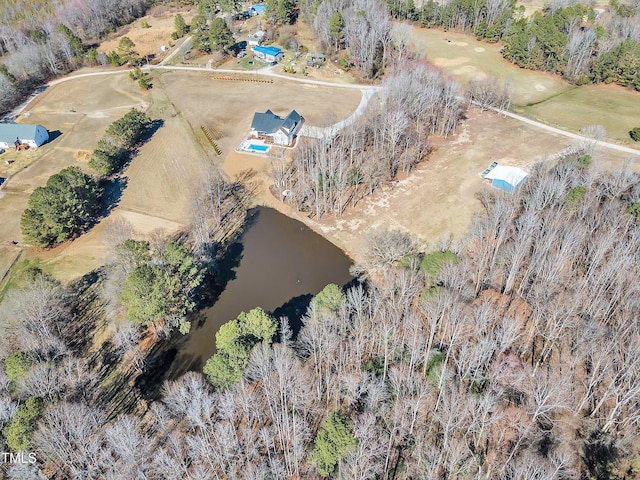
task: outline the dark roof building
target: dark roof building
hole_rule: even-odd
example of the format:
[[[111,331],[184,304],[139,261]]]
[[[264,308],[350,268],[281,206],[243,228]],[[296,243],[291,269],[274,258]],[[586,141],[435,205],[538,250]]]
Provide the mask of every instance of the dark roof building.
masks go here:
[[[293,141],[294,137],[302,125],[304,121],[303,117],[293,109],[286,117],[282,118],[268,109],[265,113],[256,112],[251,125],[252,133],[257,136],[263,136],[267,137],[277,144],[284,145],[290,145]]]

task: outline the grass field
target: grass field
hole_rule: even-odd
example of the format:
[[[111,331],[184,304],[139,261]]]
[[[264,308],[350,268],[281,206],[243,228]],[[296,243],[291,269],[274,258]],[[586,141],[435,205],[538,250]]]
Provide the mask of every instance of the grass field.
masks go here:
[[[504,60],[500,53],[501,45],[479,42],[472,36],[455,32],[431,29],[413,28],[417,50],[426,52],[427,59],[449,72],[464,85],[472,78],[484,79],[488,75],[509,81],[513,92],[513,111],[560,128],[576,132],[589,124],[599,124],[605,127],[608,138],[621,143],[629,143],[628,131],[632,128],[640,125],[640,93],[613,85],[591,85],[575,87],[566,82],[559,76],[537,71],[522,69]]]
[[[620,143],[632,143],[627,132],[633,128],[640,125],[640,93],[615,85],[599,85],[595,86],[584,86],[568,90],[559,95],[538,104],[514,110],[531,118],[570,130],[577,131],[588,125],[597,124],[605,126],[608,137]]]
[[[482,79],[491,76],[509,81],[513,92],[513,100],[516,105],[525,105],[529,103],[536,103],[557,95],[570,88],[569,84],[556,75],[522,69],[504,60],[500,52],[501,45],[477,41],[473,36],[455,32],[432,29],[414,28],[414,41],[418,52],[425,52],[428,60],[449,72],[465,86],[471,78]]]
[[[27,258],[40,257],[44,267],[61,280],[71,280],[104,263],[109,258],[112,241],[105,225],[111,219],[125,218],[141,236],[159,230],[172,235],[189,224],[192,195],[202,173],[211,164],[222,165],[227,154],[233,151],[250,128],[253,113],[271,108],[274,112],[285,115],[292,109],[297,109],[311,125],[325,126],[348,117],[360,103],[361,93],[357,90],[300,84],[277,79],[272,83],[239,82],[215,80],[211,72],[154,72],[152,79],[154,86],[150,91],[142,91],[125,73],[75,79],[49,88],[28,106],[28,121],[45,125],[51,131],[58,131],[52,141],[20,158],[23,164],[2,165],[16,170],[3,188],[0,203],[0,245],[16,240],[21,244],[20,217],[34,188],[45,183],[49,176],[70,165],[77,165],[91,172],[78,153],[92,151],[108,125],[133,107],[146,109],[151,118],[158,121],[159,126],[148,141],[143,145],[123,175],[126,187],[108,218],[93,227],[79,238],[47,251],[29,250]],[[200,131],[201,124],[217,133],[217,142],[223,152],[222,156],[217,156]],[[19,253],[20,248],[12,247],[6,253],[7,262],[0,263],[0,268],[6,269],[12,261],[9,257]],[[235,166],[244,171],[251,164],[243,165],[246,156],[238,155]],[[8,152],[3,156],[19,154]]]

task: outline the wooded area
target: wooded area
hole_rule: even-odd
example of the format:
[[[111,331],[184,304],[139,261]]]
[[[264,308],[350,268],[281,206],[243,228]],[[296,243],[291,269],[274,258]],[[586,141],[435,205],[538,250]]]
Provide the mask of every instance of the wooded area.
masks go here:
[[[20,0],[13,2],[3,2],[0,14],[0,113],[5,112],[17,103],[32,90],[50,78],[66,73],[84,64],[106,63],[106,57],[100,56],[96,50],[89,47],[100,37],[117,26],[125,25],[144,13],[149,4],[148,0],[91,0],[80,2],[58,2]]]
[[[440,3],[430,0],[424,3],[422,8],[416,8],[412,0],[388,0],[390,11],[395,18],[417,21],[423,26],[462,30],[490,42],[502,41],[504,45],[503,54],[505,58],[521,67],[558,73],[568,80],[579,85],[589,83],[614,83],[640,90],[639,66],[640,62],[640,11],[637,4],[621,4],[614,0],[606,8],[595,10],[591,4],[560,1],[549,2],[541,12],[534,12],[531,17],[524,16],[524,7],[516,7],[514,1],[500,0],[478,1],[462,0]]]
[[[9,327],[2,338],[2,426],[10,439],[16,430],[24,432],[18,440],[43,453],[44,464],[15,466],[14,472],[45,470],[67,476],[81,473],[105,478],[125,468],[135,476],[174,478],[388,478],[628,478],[637,474],[640,372],[640,339],[637,320],[639,237],[637,218],[640,178],[629,170],[603,175],[569,157],[552,168],[537,166],[521,189],[512,195],[486,190],[481,199],[486,211],[472,225],[469,235],[450,254],[427,255],[422,263],[410,239],[391,241],[409,255],[396,262],[398,250],[377,247],[392,231],[372,239],[372,260],[362,284],[343,292],[333,287],[317,297],[303,318],[304,327],[294,339],[286,319],[279,319],[278,334],[248,333],[266,341],[253,346],[241,378],[215,390],[195,371],[165,385],[163,399],[150,405],[146,415],[109,416],[87,366],[81,369],[66,331],[75,300],[37,272],[24,288],[10,293],[2,317]],[[272,331],[261,319],[247,332]],[[221,335],[230,346],[240,337]]]
[[[30,262],[20,263],[19,285],[7,292],[0,310],[0,427],[4,451],[36,453],[36,461],[4,465],[8,478],[383,479],[464,478],[505,479],[624,479],[640,475],[640,325],[638,317],[640,293],[640,177],[628,164],[610,174],[590,167],[591,156],[581,150],[557,162],[534,166],[521,188],[510,194],[485,188],[478,197],[483,209],[460,242],[443,242],[428,253],[407,232],[380,230],[368,240],[367,258],[351,270],[358,278],[347,288],[330,284],[309,302],[298,332],[289,320],[257,307],[224,324],[213,339],[218,350],[203,369],[157,386],[163,393],[153,401],[142,393],[153,347],[175,329],[184,334],[221,274],[220,255],[241,228],[251,198],[252,174],[246,171],[229,181],[212,165],[193,188],[191,228],[169,238],[156,230],[143,239],[122,217],[102,225],[115,253],[112,262],[64,286]],[[464,115],[465,97],[483,108],[509,108],[509,87],[492,79],[472,81],[467,94],[440,70],[410,57],[388,15],[424,20],[425,11],[450,28],[459,27],[491,40],[505,35],[505,51],[532,67],[579,75],[629,75],[619,57],[635,62],[632,32],[604,54],[604,36],[590,57],[566,55],[562,34],[587,42],[594,18],[586,7],[553,5],[530,21],[510,21],[514,4],[489,0],[476,12],[463,0],[440,6],[428,1],[419,11],[410,0],[322,0],[302,3],[268,0],[267,16],[273,24],[290,22],[299,13],[310,19],[325,47],[346,53],[345,63],[369,80],[384,74],[384,85],[353,124],[318,139],[300,139],[290,163],[282,156],[269,159],[275,188],[282,198],[310,216],[338,215],[378,188],[409,172],[430,153],[429,136],[453,134]],[[77,167],[69,167],[35,190],[22,219],[25,237],[44,247],[65,241],[89,227],[99,213],[101,185]],[[120,171],[155,123],[135,108],[108,127],[88,164],[103,177]],[[221,24],[207,17],[217,5],[202,1],[202,27],[227,34]],[[87,33],[77,23],[58,32],[75,46],[74,31]],[[10,86],[19,79],[5,66],[0,78]],[[583,132],[593,142],[604,135],[594,125]],[[4,39],[4,51],[20,58]],[[528,57],[517,54],[525,39]],[[227,0],[224,8],[234,10],[238,3]]]
[[[271,158],[272,177],[277,191],[289,190],[285,199],[299,210],[313,214],[317,220],[325,214],[340,215],[348,205],[353,205],[379,187],[393,180],[400,171],[407,175],[413,167],[427,156],[430,150],[428,137],[431,133],[446,136],[454,131],[463,114],[463,100],[460,85],[445,77],[441,71],[424,64],[406,62],[398,66],[395,72],[387,77],[380,102],[371,102],[363,114],[347,127],[323,138],[302,140],[295,152],[293,162],[287,163],[284,157]]]
[[[23,212],[21,219],[22,232],[26,240],[37,246],[49,247],[61,243],[78,234],[94,223],[101,208],[107,212],[111,206],[110,199],[103,195],[105,188],[98,180],[85,173],[78,166],[71,166],[50,177],[44,187],[37,187],[30,196],[28,208]],[[102,177],[118,172],[130,158],[133,150],[140,142],[152,123],[145,113],[132,109],[121,118],[115,121],[110,125],[93,153],[88,165],[98,171]]]

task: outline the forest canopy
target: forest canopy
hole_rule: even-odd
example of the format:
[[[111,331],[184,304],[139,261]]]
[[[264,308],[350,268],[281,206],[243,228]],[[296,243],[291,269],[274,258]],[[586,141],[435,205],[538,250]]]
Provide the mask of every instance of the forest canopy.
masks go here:
[[[100,204],[98,195],[99,189],[93,178],[81,171],[79,167],[71,166],[56,174],[51,176],[44,187],[37,187],[29,198],[28,208],[23,212],[21,219],[22,230],[26,240],[40,246],[48,246],[65,241],[78,233],[91,222],[98,211]]]
[[[640,417],[640,339],[637,316],[640,231],[636,218],[640,178],[628,169],[606,174],[569,157],[555,166],[536,166],[521,189],[513,194],[485,190],[480,197],[485,213],[474,221],[464,241],[432,254],[411,253],[419,260],[378,264],[367,282],[344,291],[331,285],[311,303],[296,339],[283,318],[276,321],[260,309],[243,314],[218,332],[218,354],[234,360],[233,381],[208,383],[201,373],[192,372],[163,386],[163,398],[152,403],[145,418],[133,414],[111,419],[101,403],[82,400],[101,397],[102,387],[69,377],[67,362],[72,362],[71,337],[65,333],[71,297],[60,294],[60,287],[38,279],[10,295],[1,314],[12,326],[0,350],[8,379],[0,394],[0,424],[18,448],[26,442],[44,455],[30,472],[45,468],[63,477],[86,471],[104,477],[121,470],[124,461],[136,475],[173,479],[229,477],[242,478],[379,478],[393,474],[397,478],[456,478],[469,475],[493,478],[629,478],[636,474]],[[128,249],[132,262],[149,262],[148,246],[131,243]],[[18,323],[14,314],[28,304],[34,307]],[[45,372],[65,381],[43,382]],[[64,451],[58,447],[62,438],[70,440]],[[44,405],[28,398],[48,398]]]

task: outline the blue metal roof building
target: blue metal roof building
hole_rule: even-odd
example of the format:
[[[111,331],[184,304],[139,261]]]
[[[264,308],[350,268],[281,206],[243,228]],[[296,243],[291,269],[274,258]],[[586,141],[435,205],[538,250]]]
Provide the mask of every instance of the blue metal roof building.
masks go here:
[[[518,167],[506,166],[498,165],[483,177],[492,181],[491,182],[492,186],[499,189],[510,193],[519,188],[527,176],[527,173]]]
[[[22,144],[27,144],[32,148],[36,148],[49,140],[49,135],[46,129],[40,125],[35,125],[11,123],[0,123],[0,147],[7,148],[13,148],[17,140]]]
[[[264,46],[257,46],[252,49],[254,53],[257,58],[265,60],[269,62],[278,61],[283,58],[283,54],[281,49],[277,47],[271,46],[266,47]]]

